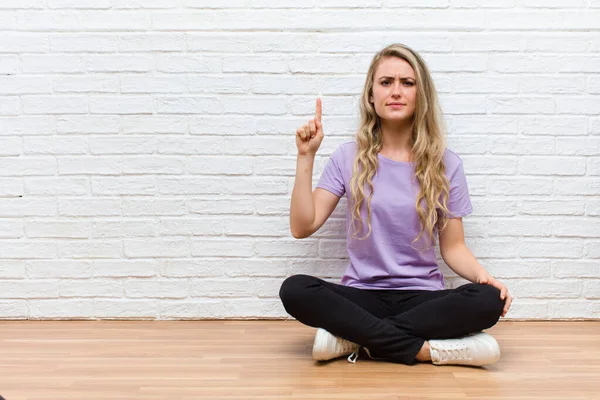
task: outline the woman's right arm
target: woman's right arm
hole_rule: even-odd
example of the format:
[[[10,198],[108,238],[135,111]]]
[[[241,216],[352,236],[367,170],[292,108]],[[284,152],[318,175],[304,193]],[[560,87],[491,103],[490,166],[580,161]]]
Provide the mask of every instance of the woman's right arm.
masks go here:
[[[316,117],[307,124],[299,128],[296,133],[296,142],[298,150],[296,173],[290,208],[290,231],[295,238],[304,238],[310,236],[322,226],[334,210],[340,198],[334,194],[324,189],[317,188],[312,192],[312,178],[315,156],[324,136],[321,122],[322,112],[321,98],[317,98]]]

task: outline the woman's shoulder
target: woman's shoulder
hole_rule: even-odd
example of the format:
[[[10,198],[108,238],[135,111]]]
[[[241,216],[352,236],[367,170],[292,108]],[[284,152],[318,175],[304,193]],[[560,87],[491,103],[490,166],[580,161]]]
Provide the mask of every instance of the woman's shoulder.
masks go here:
[[[462,167],[463,161],[461,157],[457,153],[453,151],[448,148],[446,148],[444,152],[443,158],[446,171],[448,175],[452,175],[456,170]]]
[[[447,165],[449,163],[454,165],[455,164],[460,164],[463,162],[461,157],[455,152],[452,150],[448,148],[446,148],[443,155],[444,161]]]
[[[343,159],[353,159],[356,153],[357,149],[357,145],[355,141],[346,141],[337,146],[331,155],[332,158],[340,160]]]
[[[350,140],[340,144],[337,148],[344,152],[352,154],[356,153],[357,149],[357,145],[356,141],[352,140]]]

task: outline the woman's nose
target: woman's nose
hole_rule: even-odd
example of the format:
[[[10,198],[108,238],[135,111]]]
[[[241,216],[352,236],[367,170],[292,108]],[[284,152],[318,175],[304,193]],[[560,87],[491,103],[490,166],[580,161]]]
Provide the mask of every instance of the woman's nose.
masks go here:
[[[397,96],[401,95],[402,89],[402,87],[400,83],[394,83],[393,87],[392,88],[392,95]]]

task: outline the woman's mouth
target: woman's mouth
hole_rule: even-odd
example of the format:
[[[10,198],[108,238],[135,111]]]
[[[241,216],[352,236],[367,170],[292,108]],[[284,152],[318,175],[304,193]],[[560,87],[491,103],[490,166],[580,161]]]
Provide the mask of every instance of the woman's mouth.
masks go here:
[[[399,109],[405,107],[405,104],[399,103],[389,103],[388,106],[393,108],[397,108]]]

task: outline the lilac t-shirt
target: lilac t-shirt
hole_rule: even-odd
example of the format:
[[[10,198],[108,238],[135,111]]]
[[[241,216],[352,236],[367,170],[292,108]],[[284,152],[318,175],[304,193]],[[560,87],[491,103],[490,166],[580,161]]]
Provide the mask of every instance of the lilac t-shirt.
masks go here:
[[[416,243],[410,245],[420,232],[420,224],[415,204],[419,189],[413,163],[395,161],[378,154],[379,163],[377,171],[373,178],[373,196],[371,200],[371,234],[365,239],[361,240],[352,237],[355,228],[352,224],[351,206],[349,201],[346,216],[346,235],[349,264],[342,279],[342,285],[366,289],[444,290],[444,278],[438,267],[434,249],[426,232]],[[316,186],[327,190],[340,197],[351,194],[350,183],[357,146],[355,142],[348,142],[339,146],[330,157]],[[459,156],[446,148],[443,158],[450,185],[450,191],[447,207],[457,218],[472,213],[472,208],[462,162]],[[364,237],[367,231],[366,216],[366,199],[361,209],[363,221],[363,230],[358,233],[358,238]]]

